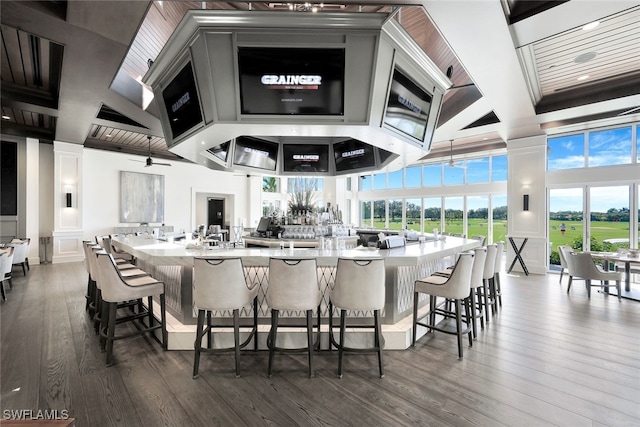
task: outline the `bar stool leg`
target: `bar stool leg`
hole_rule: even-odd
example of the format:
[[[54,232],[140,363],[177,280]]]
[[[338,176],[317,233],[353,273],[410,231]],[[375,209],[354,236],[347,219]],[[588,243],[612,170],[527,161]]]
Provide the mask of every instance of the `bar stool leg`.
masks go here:
[[[456,321],[456,326],[457,338],[459,358],[462,359],[463,355],[462,338],[461,330],[462,332],[461,317],[461,309],[460,300],[456,299],[455,301]]]
[[[471,316],[475,317],[475,315],[471,313],[470,306],[470,302],[469,297],[468,297],[464,299],[465,311],[466,314],[465,319],[466,327],[469,331],[468,334],[469,346],[472,347],[473,345],[473,336],[472,318]],[[471,325],[471,330],[470,328]]]
[[[475,296],[474,289],[471,289],[470,296],[469,295],[470,303],[470,309],[468,312],[471,317],[470,319],[472,323],[473,339],[477,338],[477,328],[476,313],[476,309]]]
[[[240,348],[239,325],[239,310],[234,308],[233,312],[234,334],[235,358],[236,374],[236,378],[240,378],[240,368],[239,364],[240,356]]]
[[[378,354],[379,370],[380,378],[385,378],[384,370],[382,344],[381,346],[382,340],[381,327],[379,319],[379,310],[374,310],[374,317],[375,339],[375,346],[378,350]]]
[[[314,346],[313,339],[313,310],[307,310],[307,330],[308,350],[309,370],[309,374],[310,378],[314,378],[313,359]]]
[[[258,312],[257,295],[254,299],[253,304],[253,324],[255,332],[254,337],[254,351],[258,351]]]
[[[346,323],[346,311],[341,309],[340,312],[340,320],[339,345],[340,343],[339,350],[339,356],[338,377],[342,378],[343,363],[344,347],[345,323]]]
[[[149,324],[149,328],[153,327],[155,319],[153,315],[153,301],[152,296],[148,296],[148,311],[147,309],[148,313],[149,321],[148,319]]]
[[[166,304],[165,295],[163,292],[160,296],[161,318],[161,324],[162,344],[163,350],[168,350],[168,334],[167,330],[166,311]]]
[[[115,333],[116,319],[117,303],[112,302],[108,304],[108,324],[107,328],[106,349],[107,354],[106,359],[106,365],[110,367],[113,363],[113,349]]]
[[[415,292],[414,293],[414,300],[413,317],[413,321],[412,342],[412,347],[415,347],[416,342],[417,328],[417,321],[419,298],[419,293]]]
[[[272,368],[276,342],[277,337],[277,333],[278,317],[279,313],[278,310],[272,309],[271,312],[271,329],[269,333],[268,341],[269,352],[268,373],[268,377],[271,378],[272,376]]]
[[[198,378],[199,374],[199,366],[202,344],[202,339],[205,332],[203,331],[205,314],[205,310],[200,309],[199,311],[198,309],[197,329],[196,339],[194,343],[194,350],[195,348],[194,356],[193,379]]]
[[[207,311],[207,348],[210,349],[212,348],[212,330],[211,332],[212,324],[212,315],[211,311]]]
[[[483,289],[484,305],[485,319],[486,323],[489,323],[489,291],[488,280],[483,280]]]

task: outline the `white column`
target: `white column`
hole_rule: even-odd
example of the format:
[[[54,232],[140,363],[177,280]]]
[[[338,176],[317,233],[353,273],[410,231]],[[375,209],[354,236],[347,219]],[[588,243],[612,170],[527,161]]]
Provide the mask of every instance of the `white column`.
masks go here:
[[[548,250],[546,224],[547,213],[546,198],[546,139],[543,135],[507,141],[508,163],[508,237],[513,237],[519,248],[524,238],[529,238],[524,250],[521,255],[529,272],[536,274],[545,274],[547,270],[548,258]],[[509,241],[506,242],[507,251],[506,268],[508,269],[516,254]],[[512,270],[522,272],[520,264],[517,260]],[[528,196],[528,210],[525,210],[525,195]]]
[[[82,246],[83,235],[82,208],[82,173],[83,145],[54,141],[54,221],[52,262],[57,263],[81,261],[84,257]],[[71,193],[71,206],[67,208],[67,193]]]
[[[32,138],[26,138],[26,191],[25,232],[25,237],[30,238],[29,252],[28,257],[30,265],[40,264],[39,251],[39,176],[40,172],[39,157],[39,140]]]

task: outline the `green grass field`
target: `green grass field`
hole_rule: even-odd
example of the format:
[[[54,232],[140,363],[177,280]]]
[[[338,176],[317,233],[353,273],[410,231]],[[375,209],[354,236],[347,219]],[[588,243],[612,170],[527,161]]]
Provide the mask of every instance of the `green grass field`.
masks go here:
[[[564,221],[550,220],[549,240],[552,244],[552,251],[556,249],[560,245],[571,245],[574,240],[583,236],[583,223],[580,221]],[[599,221],[591,223],[591,236],[598,242],[602,242],[607,239],[617,239],[615,238],[625,239],[629,239],[629,223],[621,222],[606,222]],[[566,227],[566,231],[563,235],[560,229],[560,224],[564,222]],[[622,246],[628,247],[628,244]]]
[[[467,237],[478,235],[487,236],[488,232],[488,224],[486,219],[471,219],[468,226]],[[506,241],[507,227],[507,223],[504,219],[500,221],[494,221],[493,242]],[[463,221],[448,221],[445,225],[445,231],[452,234],[463,234]],[[440,228],[440,221],[432,221],[426,220],[424,223],[424,231],[429,233],[435,228]],[[402,225],[400,219],[389,223],[389,230],[400,230]],[[407,228],[410,230],[420,231],[420,222],[415,220],[413,224],[408,224]],[[374,220],[374,227],[380,229],[384,228],[384,221]]]

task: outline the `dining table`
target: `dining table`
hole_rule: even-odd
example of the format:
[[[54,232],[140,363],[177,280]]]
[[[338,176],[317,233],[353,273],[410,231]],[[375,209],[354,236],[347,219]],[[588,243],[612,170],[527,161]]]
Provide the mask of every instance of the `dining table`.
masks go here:
[[[640,265],[640,256],[625,252],[599,252],[595,251],[593,252],[589,252],[594,259],[600,259],[604,261],[603,268],[608,271],[613,263],[614,265],[619,264],[624,264],[624,286],[621,297],[638,301],[640,301],[640,290],[633,290],[631,287],[631,266],[635,264]]]

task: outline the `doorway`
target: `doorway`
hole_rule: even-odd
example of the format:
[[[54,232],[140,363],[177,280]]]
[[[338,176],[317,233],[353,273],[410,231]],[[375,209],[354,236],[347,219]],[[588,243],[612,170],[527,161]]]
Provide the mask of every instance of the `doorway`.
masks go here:
[[[208,198],[207,216],[208,220],[207,223],[207,227],[211,225],[217,225],[224,230],[225,210],[225,199]]]

